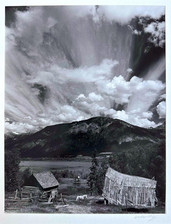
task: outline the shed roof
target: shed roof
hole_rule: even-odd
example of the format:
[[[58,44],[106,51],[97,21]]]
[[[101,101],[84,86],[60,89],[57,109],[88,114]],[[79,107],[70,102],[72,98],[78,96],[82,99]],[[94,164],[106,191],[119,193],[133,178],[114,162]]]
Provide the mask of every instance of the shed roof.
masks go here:
[[[115,182],[115,185],[120,186],[136,187],[154,188],[156,188],[157,181],[150,179],[137,176],[133,176],[121,173],[109,167],[106,173],[106,176],[114,182]]]
[[[42,187],[44,189],[55,187],[59,185],[59,183],[55,177],[50,171],[45,171],[47,172],[33,173],[33,175],[36,179],[38,182]]]

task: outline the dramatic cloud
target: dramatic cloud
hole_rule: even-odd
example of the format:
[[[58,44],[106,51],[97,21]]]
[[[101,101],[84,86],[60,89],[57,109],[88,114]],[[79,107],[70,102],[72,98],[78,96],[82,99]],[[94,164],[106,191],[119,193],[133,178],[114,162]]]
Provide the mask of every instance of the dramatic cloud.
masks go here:
[[[105,94],[112,98],[115,103],[120,104],[128,103],[128,105],[127,110],[130,111],[134,110],[136,108],[141,111],[145,111],[149,108],[153,101],[157,98],[160,93],[165,87],[165,86],[161,81],[145,80],[142,79],[137,77],[132,77],[130,81],[126,81],[122,76],[117,76],[119,77],[115,77],[110,81],[99,81],[97,82],[98,86],[98,89],[102,91]]]
[[[112,71],[114,72],[117,63],[109,60],[104,60],[100,65],[75,69],[65,69],[55,66],[49,67],[48,72],[44,71],[40,71],[34,76],[29,76],[24,81],[25,89],[22,88],[23,80],[21,82],[13,75],[17,79],[13,89],[11,84],[12,76],[7,83],[11,86],[7,85],[6,102],[6,116],[10,118],[12,117],[16,120],[22,120],[22,122],[7,123],[6,130],[9,131],[14,130],[16,125],[17,132],[25,132],[25,130],[37,130],[37,126],[43,127],[58,123],[77,121],[89,118],[93,116],[99,116],[104,115],[123,120],[138,126],[147,127],[156,126],[154,122],[150,120],[153,114],[148,109],[161,93],[165,86],[161,81],[155,80],[144,80],[141,78],[133,77],[127,82],[122,75],[112,77]],[[35,84],[45,86],[49,91],[47,100],[45,101],[44,105],[41,105],[37,97],[39,91],[29,87]],[[126,110],[118,111],[116,109],[112,108],[114,104],[119,105],[125,105]],[[18,88],[14,89],[17,83]],[[27,119],[29,115],[31,119]],[[25,121],[27,125],[23,125]]]
[[[149,41],[153,43],[156,47],[157,46],[163,47],[165,43],[165,22],[153,22],[148,25],[148,26],[144,28],[144,30],[146,33],[150,33],[152,35],[149,37]]]
[[[165,101],[160,102],[157,106],[157,110],[156,108],[158,115],[159,113],[159,118],[165,118],[166,114],[166,105]]]
[[[142,112],[146,112],[152,104],[159,96],[161,92],[165,87],[165,86],[161,81],[155,80],[141,80],[141,81],[138,79],[133,77],[132,79],[133,79],[131,83],[131,88],[133,88],[133,93],[127,108],[127,112],[128,111],[136,110]]]
[[[17,10],[16,15],[16,24],[15,22],[16,31],[15,35],[22,38],[23,43],[27,43],[30,47],[29,43],[31,43],[32,47],[33,48],[37,46],[41,43],[43,36],[43,32],[47,32],[49,28],[53,27],[56,23],[60,22],[61,17],[64,24],[68,23],[71,20],[86,17],[84,16],[91,15],[94,21],[98,21],[102,18],[111,21],[115,21],[121,24],[127,24],[134,18],[138,16],[140,17],[145,16],[149,16],[155,19],[160,18],[165,12],[165,8],[160,6],[97,6],[99,7],[91,6],[74,6],[68,7],[60,6],[62,7],[56,6],[58,7],[31,7],[30,10],[22,12]],[[160,45],[164,44],[162,41],[165,24],[164,22],[160,23],[152,23],[147,27],[145,29],[146,32],[152,33],[152,37],[153,41],[157,44],[157,39],[161,40],[160,41]],[[140,34],[138,31],[134,30],[134,34]]]
[[[92,102],[97,101],[102,101],[103,99],[104,98],[100,95],[95,94],[97,93],[91,92],[93,93],[89,93],[88,97]]]
[[[140,35],[136,30],[131,32],[126,24],[136,16],[150,16],[154,18],[159,18],[164,12],[164,7],[138,7],[132,6],[128,7],[102,6],[97,7],[93,6],[74,6],[72,7],[31,7],[30,10],[23,12],[16,12],[16,23],[10,28],[6,28],[6,57],[5,100],[6,132],[22,133],[30,131],[36,131],[46,126],[60,123],[76,121],[87,119],[93,116],[108,116],[126,121],[132,124],[144,127],[155,127],[156,125],[152,119],[153,115],[149,108],[164,92],[165,88],[165,84],[158,80],[161,74],[164,70],[165,63],[165,59],[161,58],[158,63],[151,67],[144,78],[146,79],[135,77],[130,78],[133,72],[130,66],[132,33]],[[162,42],[164,26],[163,22],[146,26],[146,32],[150,33],[152,37],[157,38]],[[157,110],[160,116],[163,116],[162,111],[165,105],[158,105]],[[119,22],[123,26],[118,25]],[[104,24],[101,23],[105,20]]]
[[[17,122],[13,122],[11,123],[7,122],[5,123],[6,133],[9,133],[19,134],[23,133],[32,132],[34,129],[34,131],[38,131],[39,129],[38,127],[36,130],[35,126],[29,124],[24,122],[25,123]]]

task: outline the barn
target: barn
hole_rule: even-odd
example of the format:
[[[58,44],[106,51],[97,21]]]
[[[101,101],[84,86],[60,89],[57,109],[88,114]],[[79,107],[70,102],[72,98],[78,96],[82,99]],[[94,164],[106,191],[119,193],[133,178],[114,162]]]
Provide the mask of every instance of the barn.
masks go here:
[[[45,171],[45,172],[34,173],[28,178],[19,192],[20,192],[20,198],[23,198],[31,200],[48,201],[45,203],[49,204],[54,202],[50,202],[55,199],[58,194],[58,188],[59,184],[57,180],[53,174],[49,171]],[[16,193],[16,198],[17,196],[17,191]]]
[[[53,190],[53,191],[57,191],[57,189],[59,185],[59,183],[53,174],[49,171],[44,171],[46,172],[33,173],[30,177],[27,182],[27,185],[32,186],[38,187],[41,191],[49,192]]]
[[[105,181],[102,195],[104,198],[105,203],[113,204],[117,205],[135,207],[135,208],[140,207],[155,207],[155,204],[157,200],[156,195],[156,186],[157,182],[154,180],[146,178],[124,174],[120,173],[109,167],[106,173],[105,177]]]

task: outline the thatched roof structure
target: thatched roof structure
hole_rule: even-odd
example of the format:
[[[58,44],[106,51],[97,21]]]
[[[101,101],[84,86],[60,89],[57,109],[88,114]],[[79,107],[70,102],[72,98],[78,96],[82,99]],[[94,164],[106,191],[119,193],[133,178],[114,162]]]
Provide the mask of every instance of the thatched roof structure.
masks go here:
[[[156,189],[156,185],[157,181],[150,179],[142,177],[137,176],[133,176],[121,173],[109,167],[107,171],[106,176],[107,177],[110,179],[115,181],[115,185],[120,186],[122,185],[130,187],[137,187],[152,188]]]
[[[112,204],[127,206],[128,204],[135,207],[141,206],[146,207],[154,207],[157,199],[155,189],[156,191],[156,186],[157,182],[154,180],[137,176],[133,176],[121,173],[109,167],[106,173],[104,186],[103,190],[103,194],[102,194],[105,200]]]
[[[59,183],[53,174],[49,171],[44,171],[46,172],[33,173],[32,175],[37,181],[42,188],[43,189],[47,189],[54,188],[59,186]]]

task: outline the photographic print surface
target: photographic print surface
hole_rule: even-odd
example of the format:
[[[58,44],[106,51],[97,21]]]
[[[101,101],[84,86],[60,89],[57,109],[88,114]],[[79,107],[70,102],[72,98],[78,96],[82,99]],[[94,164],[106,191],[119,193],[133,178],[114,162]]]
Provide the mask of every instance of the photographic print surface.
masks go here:
[[[165,53],[165,7],[161,6],[97,6],[9,6],[5,8],[5,40],[6,44],[5,55],[6,59],[5,64],[5,212],[16,213],[68,213],[79,214],[154,213],[165,213],[165,116],[166,112]]]

